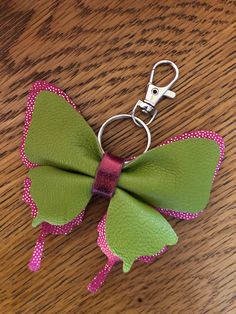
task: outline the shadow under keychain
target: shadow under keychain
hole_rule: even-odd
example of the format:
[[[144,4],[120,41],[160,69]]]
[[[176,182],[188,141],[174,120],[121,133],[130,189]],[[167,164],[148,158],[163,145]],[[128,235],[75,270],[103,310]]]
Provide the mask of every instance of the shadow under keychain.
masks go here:
[[[46,234],[67,234],[83,220],[86,206],[94,194],[110,199],[107,212],[102,218],[98,226],[98,244],[108,260],[104,267],[92,281],[87,288],[94,293],[103,283],[112,266],[118,262],[123,261],[123,271],[128,272],[135,260],[146,263],[153,262],[171,246],[177,243],[177,236],[169,223],[163,216],[172,216],[178,219],[190,220],[199,216],[208,203],[213,180],[219,169],[224,153],[224,141],[219,135],[211,131],[194,131],[169,138],[148,152],[151,142],[151,136],[148,126],[157,114],[156,105],[162,97],[175,98],[175,93],[170,89],[178,77],[178,67],[170,60],[162,60],[153,66],[146,96],[144,101],[138,101],[131,114],[116,115],[106,121],[101,127],[97,138],[92,129],[81,115],[76,105],[62,90],[44,81],[39,81],[34,84],[29,94],[21,150],[22,162],[30,169],[24,184],[23,200],[30,205],[34,228],[40,224],[41,230],[28,266],[31,271],[39,271]],[[102,135],[105,127],[113,121],[119,119],[131,119],[136,125],[145,129],[147,136],[147,145],[143,154],[132,160],[122,159],[104,151],[102,147]],[[175,77],[166,87],[158,87],[153,84],[154,71],[160,64],[169,64],[175,69]],[[135,115],[138,108],[151,116],[147,124]]]

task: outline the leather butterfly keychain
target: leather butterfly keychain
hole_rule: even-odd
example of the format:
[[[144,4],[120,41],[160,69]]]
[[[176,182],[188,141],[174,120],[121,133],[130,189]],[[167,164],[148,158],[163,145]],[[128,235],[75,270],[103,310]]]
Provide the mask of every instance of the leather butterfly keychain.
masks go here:
[[[29,94],[21,150],[21,159],[29,170],[24,189],[23,200],[30,205],[34,227],[40,226],[41,230],[28,266],[31,271],[39,271],[46,234],[67,234],[83,220],[86,206],[93,195],[98,195],[110,200],[107,212],[102,218],[98,226],[98,244],[107,258],[107,263],[89,285],[88,289],[94,293],[100,287],[114,264],[121,261],[123,265],[123,271],[128,272],[135,260],[146,263],[153,262],[172,245],[176,244],[178,237],[164,216],[172,216],[178,219],[190,220],[199,216],[207,205],[213,180],[219,169],[224,153],[224,141],[219,135],[211,131],[194,131],[169,138],[150,151],[151,136],[148,126],[154,119],[157,113],[156,105],[163,97],[174,98],[176,94],[170,89],[177,79],[179,72],[177,66],[169,60],[162,60],[154,65],[148,85],[147,93],[144,101],[138,101],[131,114],[120,114],[108,119],[101,127],[97,138],[91,128],[81,115],[79,109],[61,89],[44,81],[39,81],[34,84]],[[130,119],[136,125],[145,129],[147,136],[147,145],[143,154],[136,158],[126,160],[104,151],[102,147],[102,135],[105,127],[113,121],[119,119]],[[170,64],[175,71],[175,78],[165,87],[158,87],[153,84],[154,72],[160,64]],[[147,124],[135,115],[138,108],[151,117]]]

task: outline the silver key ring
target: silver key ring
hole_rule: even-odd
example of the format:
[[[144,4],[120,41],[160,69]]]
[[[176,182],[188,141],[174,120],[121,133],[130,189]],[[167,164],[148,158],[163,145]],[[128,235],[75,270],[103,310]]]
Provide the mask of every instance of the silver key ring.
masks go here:
[[[98,141],[101,152],[104,154],[105,152],[102,146],[102,137],[104,130],[108,124],[109,124],[112,122],[117,120],[130,119],[133,121],[133,119],[132,115],[128,114],[121,114],[113,116],[104,122],[100,128],[98,134]],[[135,117],[135,118],[140,125],[145,129],[147,136],[147,143],[144,153],[147,152],[150,146],[151,142],[151,135],[150,131],[148,127],[142,120],[137,117]]]

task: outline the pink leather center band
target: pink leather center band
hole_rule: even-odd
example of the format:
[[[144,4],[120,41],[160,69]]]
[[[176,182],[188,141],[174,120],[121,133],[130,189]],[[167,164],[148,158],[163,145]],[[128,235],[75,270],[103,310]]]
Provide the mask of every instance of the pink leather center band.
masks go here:
[[[119,177],[124,164],[124,159],[114,156],[106,152],[103,156],[101,161],[98,167],[94,183],[93,182],[92,193],[98,195],[108,198],[112,198],[115,192]]]

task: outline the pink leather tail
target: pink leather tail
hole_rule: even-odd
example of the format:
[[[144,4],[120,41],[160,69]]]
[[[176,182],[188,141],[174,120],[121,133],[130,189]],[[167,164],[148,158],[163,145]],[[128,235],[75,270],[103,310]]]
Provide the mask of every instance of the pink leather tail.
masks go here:
[[[116,262],[114,261],[109,261],[108,259],[108,261],[105,265],[103,269],[99,272],[89,284],[87,288],[88,288],[89,291],[93,293],[97,292],[99,288],[103,285],[107,276],[111,270],[113,266]]]
[[[39,236],[36,242],[32,256],[28,264],[28,268],[32,271],[35,272],[39,270],[41,265],[41,261],[44,248],[46,234],[42,228],[39,235]]]

